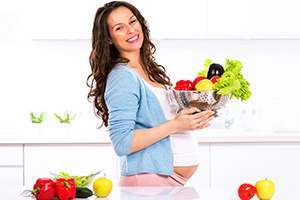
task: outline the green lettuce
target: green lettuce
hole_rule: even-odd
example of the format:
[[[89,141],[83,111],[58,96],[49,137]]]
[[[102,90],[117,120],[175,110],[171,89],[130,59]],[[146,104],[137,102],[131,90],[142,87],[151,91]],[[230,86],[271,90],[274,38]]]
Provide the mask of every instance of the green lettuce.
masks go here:
[[[210,65],[212,64],[212,60],[208,58],[209,59],[206,59],[204,63],[204,67],[203,70],[198,73],[198,76],[201,76],[206,77],[207,75],[208,70]]]
[[[234,97],[243,101],[248,100],[252,94],[250,90],[250,86],[249,82],[245,79],[244,78],[241,72],[242,68],[242,63],[238,60],[226,59],[226,62],[224,66],[224,72],[220,79],[218,81],[214,86],[214,90],[219,94],[223,96],[228,95],[232,95],[232,97]]]

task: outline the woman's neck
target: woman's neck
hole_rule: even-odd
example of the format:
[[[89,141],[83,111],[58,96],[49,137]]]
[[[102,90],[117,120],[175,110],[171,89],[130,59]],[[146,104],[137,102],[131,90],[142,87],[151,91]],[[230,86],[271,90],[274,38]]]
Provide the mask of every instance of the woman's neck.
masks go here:
[[[142,69],[142,64],[140,54],[140,52],[138,51],[134,52],[123,52],[121,55],[121,56],[126,58],[129,59],[129,64],[128,62],[129,66],[131,66],[133,68]]]

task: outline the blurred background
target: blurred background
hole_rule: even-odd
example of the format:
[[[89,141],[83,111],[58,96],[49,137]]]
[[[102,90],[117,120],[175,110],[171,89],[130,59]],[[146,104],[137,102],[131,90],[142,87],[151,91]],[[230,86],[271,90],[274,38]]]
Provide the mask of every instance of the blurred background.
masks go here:
[[[171,0],[161,1],[130,0],[142,13],[149,24],[151,37],[157,49],[155,56],[158,63],[164,66],[173,83],[181,79],[193,80],[202,69],[206,57],[224,65],[226,57],[242,61],[244,75],[251,85],[252,96],[247,102],[231,101],[223,111],[218,123],[211,127],[212,131],[197,131],[198,141],[201,149],[200,168],[187,185],[198,188],[205,187],[226,189],[234,194],[238,186],[244,182],[254,183],[258,180],[267,177],[275,181],[280,199],[289,199],[280,195],[283,187],[298,186],[300,177],[298,156],[300,152],[300,105],[299,78],[300,38],[299,13],[300,3],[296,0]],[[84,175],[104,169],[107,175],[117,186],[119,174],[119,161],[104,130],[96,130],[102,121],[94,116],[93,105],[87,101],[88,88],[86,84],[87,77],[90,73],[89,56],[91,49],[91,36],[93,20],[96,10],[108,1],[96,0],[0,0],[0,163],[0,185],[4,192],[11,190],[4,199],[20,199],[11,197],[20,193],[23,186],[31,188],[37,178],[49,176],[49,172],[65,171],[77,175]],[[67,111],[77,116],[70,126],[58,123],[54,116],[55,113],[63,114]],[[41,124],[31,124],[30,112],[39,113],[46,112],[46,120]]]
[[[300,55],[300,29],[298,22],[300,15],[298,11],[300,3],[295,0],[262,0],[230,0],[226,1],[216,0],[160,1],[132,0],[131,2],[142,12],[149,24],[152,38],[157,48],[156,56],[157,62],[165,66],[173,83],[180,79],[193,79],[202,68],[205,58],[211,58],[215,62],[223,64],[226,58],[239,59],[243,64],[243,73],[250,83],[253,94],[249,101],[244,103],[234,102],[227,111],[227,116],[229,120],[235,119],[232,128],[258,130],[298,132],[300,128],[300,111],[298,85],[299,65],[297,60]],[[1,97],[0,112],[1,130],[8,130],[28,127],[29,112],[47,112],[50,117],[54,112],[62,113],[67,110],[77,114],[78,126],[85,128],[94,128],[102,122],[94,116],[92,105],[86,99],[88,90],[86,79],[90,72],[88,59],[91,48],[90,42],[93,18],[97,8],[108,1],[58,0],[31,0],[27,1],[15,0],[1,0],[0,13],[0,85]]]

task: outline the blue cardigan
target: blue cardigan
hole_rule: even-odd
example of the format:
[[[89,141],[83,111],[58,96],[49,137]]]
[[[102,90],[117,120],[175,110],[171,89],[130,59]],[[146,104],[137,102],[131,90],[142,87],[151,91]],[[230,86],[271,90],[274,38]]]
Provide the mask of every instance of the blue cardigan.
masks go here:
[[[108,76],[106,86],[104,97],[109,112],[108,125],[109,135],[116,153],[120,157],[121,165],[121,175],[125,176],[143,173],[154,173],[166,175],[170,175],[173,174],[173,156],[170,143],[170,138],[167,137],[139,151],[132,153],[130,151],[133,139],[133,132],[137,129],[145,129],[154,127],[166,122],[166,118],[158,100],[151,90],[145,84],[138,74],[126,64],[120,63],[115,66]]]

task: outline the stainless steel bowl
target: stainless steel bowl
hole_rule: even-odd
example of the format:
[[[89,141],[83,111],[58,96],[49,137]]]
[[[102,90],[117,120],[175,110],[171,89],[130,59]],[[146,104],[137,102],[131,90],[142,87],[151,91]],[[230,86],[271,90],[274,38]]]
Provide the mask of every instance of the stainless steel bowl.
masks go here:
[[[169,102],[172,106],[177,106],[177,112],[178,112],[184,108],[195,107],[202,111],[210,109],[216,111],[221,108],[225,107],[226,103],[231,99],[230,95],[224,96],[219,95],[214,91],[203,91],[201,92],[193,90],[194,91],[176,90],[172,87],[168,87],[167,91]]]

